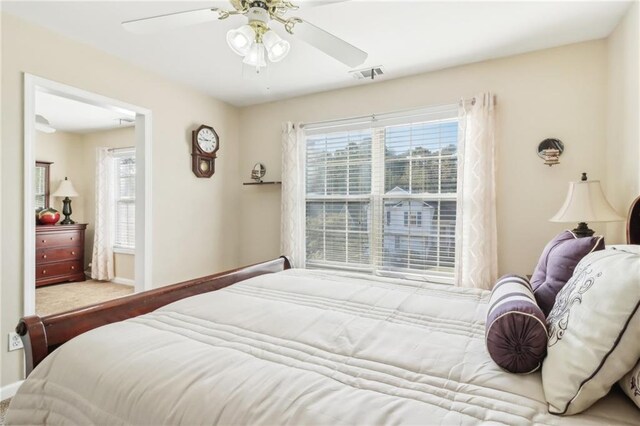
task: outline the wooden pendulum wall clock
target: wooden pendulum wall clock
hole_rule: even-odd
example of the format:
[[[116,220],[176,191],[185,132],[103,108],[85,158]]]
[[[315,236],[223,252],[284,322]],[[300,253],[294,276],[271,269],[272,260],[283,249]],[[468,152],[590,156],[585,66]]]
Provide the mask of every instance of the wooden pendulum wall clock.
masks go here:
[[[219,138],[212,126],[202,125],[192,132],[192,170],[195,175],[200,178],[209,178],[215,173],[215,164],[216,154],[219,148]]]

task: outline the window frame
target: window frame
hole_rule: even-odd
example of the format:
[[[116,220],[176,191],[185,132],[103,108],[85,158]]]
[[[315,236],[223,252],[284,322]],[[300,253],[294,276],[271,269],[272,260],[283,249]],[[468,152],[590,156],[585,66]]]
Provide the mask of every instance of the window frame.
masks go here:
[[[449,284],[454,284],[457,266],[454,252],[452,271],[446,272],[434,270],[423,271],[408,268],[402,271],[387,270],[382,265],[383,254],[378,245],[384,244],[384,226],[388,225],[389,213],[384,214],[385,202],[392,200],[402,201],[415,199],[427,203],[438,203],[438,218],[435,226],[438,230],[437,241],[440,246],[441,233],[440,216],[441,201],[459,201],[459,188],[456,184],[456,192],[449,192],[410,194],[395,194],[385,193],[385,178],[386,160],[385,155],[386,139],[386,129],[395,125],[419,125],[425,123],[434,123],[455,122],[458,126],[458,142],[460,138],[460,118],[456,113],[449,116],[417,121],[408,119],[406,123],[395,123],[391,125],[377,124],[373,121],[369,127],[371,134],[371,193],[355,195],[342,194],[320,195],[311,195],[307,193],[307,141],[315,135],[329,134],[342,131],[327,126],[326,132],[319,132],[315,126],[312,134],[305,134],[305,148],[303,174],[303,201],[305,209],[302,237],[305,255],[305,267],[369,273],[373,275]],[[367,201],[370,206],[368,231],[363,231],[369,235],[370,265],[362,265],[346,262],[338,262],[310,260],[307,258],[307,216],[306,207],[308,203],[315,201],[334,201],[338,202]],[[460,144],[456,144],[456,154],[438,154],[440,172],[442,169],[442,160],[459,155]],[[422,212],[414,212],[416,223],[413,227],[422,227],[424,219]],[[405,226],[410,226],[411,216],[410,212],[405,212]],[[438,184],[441,189],[441,177],[439,172]],[[350,232],[347,225],[344,230],[345,234]],[[437,249],[439,260],[441,250]]]

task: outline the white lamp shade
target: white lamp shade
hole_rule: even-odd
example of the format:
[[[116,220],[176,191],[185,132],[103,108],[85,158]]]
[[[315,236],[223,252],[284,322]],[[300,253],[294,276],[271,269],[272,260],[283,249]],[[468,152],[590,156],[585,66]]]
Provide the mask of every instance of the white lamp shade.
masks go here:
[[[268,53],[268,57],[271,62],[278,62],[285,58],[288,54],[290,49],[290,43],[287,41],[282,39],[277,33],[272,30],[268,30],[263,36],[262,39],[265,47]]]
[[[231,49],[237,54],[241,56],[245,56],[248,53],[255,38],[255,32],[251,26],[247,25],[244,25],[237,29],[233,29],[227,32],[226,40]]]
[[[609,203],[605,197],[599,181],[595,180],[593,181],[586,181],[570,182],[569,190],[565,202],[559,211],[549,220],[552,222],[603,222],[622,221],[626,219],[618,214]]]
[[[259,70],[261,68],[266,67],[265,53],[264,49],[264,45],[261,43],[253,43],[243,61],[246,64],[255,67]]]
[[[52,195],[56,197],[75,197],[79,196],[79,195],[73,186],[70,180],[66,178],[61,181],[57,189]]]
[[[36,130],[46,133],[53,133],[57,130],[51,126],[50,123],[44,116],[40,115],[36,115],[35,118],[35,126]]]

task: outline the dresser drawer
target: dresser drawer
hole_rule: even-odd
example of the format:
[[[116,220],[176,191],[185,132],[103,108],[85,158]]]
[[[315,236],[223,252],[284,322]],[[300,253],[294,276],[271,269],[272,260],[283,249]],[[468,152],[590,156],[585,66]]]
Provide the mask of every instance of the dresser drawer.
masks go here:
[[[78,260],[82,259],[83,254],[80,247],[75,247],[72,246],[68,247],[53,248],[45,249],[41,249],[36,251],[36,264],[40,265],[44,263],[72,260]]]
[[[67,246],[80,245],[81,243],[82,234],[76,231],[71,232],[42,233],[36,235],[36,249],[41,249],[50,247],[63,246]]]
[[[73,260],[74,261],[69,261],[46,264],[36,266],[36,279],[41,279],[49,277],[53,277],[61,275],[66,275],[79,273],[83,272],[83,266],[81,261]]]

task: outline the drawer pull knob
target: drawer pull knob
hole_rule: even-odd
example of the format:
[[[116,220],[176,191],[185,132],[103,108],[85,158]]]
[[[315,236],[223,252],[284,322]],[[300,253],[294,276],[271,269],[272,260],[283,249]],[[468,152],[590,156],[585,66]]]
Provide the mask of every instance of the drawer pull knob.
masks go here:
[[[71,237],[70,236],[70,240],[73,240],[75,238]]]
[[[75,270],[75,266],[71,266],[71,270]]]
[[[43,259],[46,259],[47,257],[46,253],[45,255],[42,256]]]
[[[73,252],[72,250],[71,255],[75,255],[76,254],[74,250]]]
[[[46,241],[48,240],[44,239],[43,238],[42,243],[46,243]]]
[[[43,269],[42,274],[46,274],[46,270],[44,270]]]

